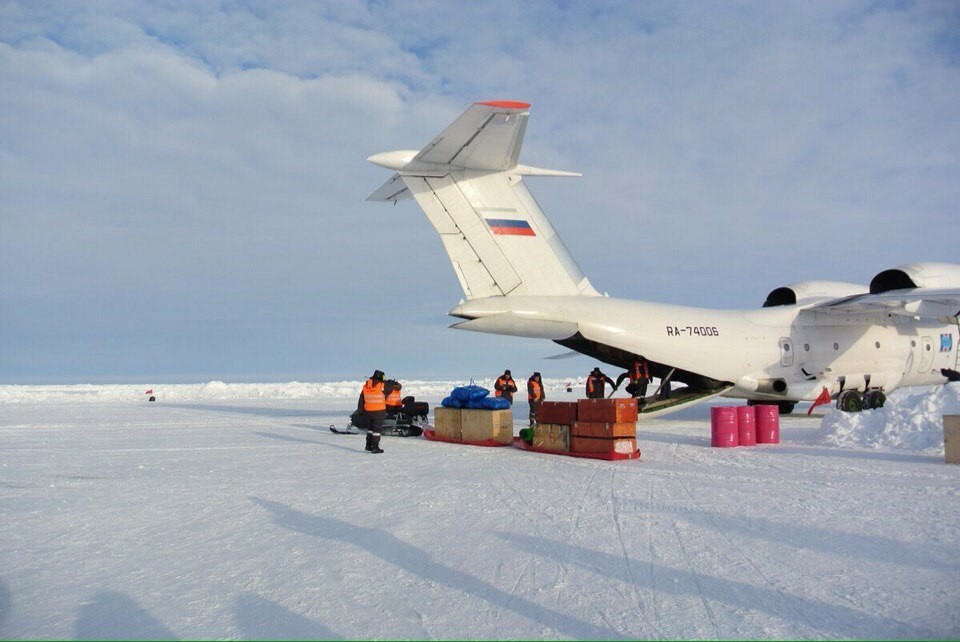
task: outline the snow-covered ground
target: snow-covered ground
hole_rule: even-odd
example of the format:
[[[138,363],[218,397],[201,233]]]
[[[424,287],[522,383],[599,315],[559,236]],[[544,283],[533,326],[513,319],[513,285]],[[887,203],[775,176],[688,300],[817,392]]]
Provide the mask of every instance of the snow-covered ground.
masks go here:
[[[0,386],[0,638],[951,638],[960,636],[960,466],[944,465],[938,412],[960,412],[960,386],[895,394],[886,409],[851,418],[822,408],[828,419],[800,415],[782,419],[781,445],[711,450],[706,407],[640,425],[640,461],[607,462],[385,437],[383,455],[364,454],[362,437],[333,435],[326,426],[344,424],[357,399],[358,384],[214,384],[154,387],[157,403],[146,403],[143,386]],[[407,382],[405,390],[434,404],[449,391],[451,382]],[[552,398],[572,397],[557,380],[547,387]],[[525,423],[526,406],[515,407],[518,424]]]

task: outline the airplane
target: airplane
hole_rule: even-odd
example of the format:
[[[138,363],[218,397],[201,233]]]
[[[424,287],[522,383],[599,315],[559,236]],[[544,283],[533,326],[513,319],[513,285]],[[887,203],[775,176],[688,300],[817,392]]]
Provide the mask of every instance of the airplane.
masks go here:
[[[530,103],[499,100],[475,103],[424,148],[380,153],[366,159],[395,173],[365,200],[393,202],[413,198],[439,234],[466,298],[447,313],[461,320],[450,327],[471,331],[550,340],[573,351],[626,370],[640,354],[648,361],[651,376],[660,379],[660,388],[683,383],[666,398],[656,393],[640,403],[641,416],[657,416],[718,396],[776,405],[786,415],[800,401],[814,401],[828,393],[842,411],[853,412],[882,406],[889,392],[901,386],[930,386],[947,382],[946,374],[960,370],[960,265],[934,262],[914,263],[880,271],[868,285],[824,280],[803,281],[773,289],[758,309],[718,310],[615,298],[597,291],[579,267],[523,182],[526,176],[581,176],[577,173],[533,167],[518,162],[530,112]]]

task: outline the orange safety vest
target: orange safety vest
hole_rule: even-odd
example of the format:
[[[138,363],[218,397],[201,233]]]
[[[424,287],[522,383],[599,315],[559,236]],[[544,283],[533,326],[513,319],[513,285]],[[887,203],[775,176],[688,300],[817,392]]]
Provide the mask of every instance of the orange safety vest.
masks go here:
[[[495,383],[495,387],[500,386],[506,387],[508,382],[513,380],[512,379],[508,379],[501,376],[497,379]],[[504,391],[497,389],[495,391],[495,397],[501,397]]]
[[[530,382],[533,388],[533,393],[532,395],[528,393],[528,400],[538,400],[542,398],[542,390],[540,384],[535,380]]]
[[[374,382],[373,379],[368,379],[365,384],[362,392],[364,399],[364,411],[368,412],[385,411],[386,407],[384,392],[384,384],[382,381]]]
[[[632,382],[647,380],[649,379],[649,374],[646,362],[636,361],[633,365],[630,378]]]
[[[387,395],[385,402],[386,406],[391,407],[402,407],[401,393],[399,389],[393,389],[389,395]]]

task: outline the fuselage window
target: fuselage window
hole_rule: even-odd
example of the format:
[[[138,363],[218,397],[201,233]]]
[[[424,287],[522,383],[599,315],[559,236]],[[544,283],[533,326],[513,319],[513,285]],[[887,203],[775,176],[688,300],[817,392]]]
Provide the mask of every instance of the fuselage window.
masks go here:
[[[804,350],[808,352],[809,352],[810,348],[809,344],[804,344]]]
[[[875,345],[877,349],[880,349],[881,345],[880,342],[876,342]]]
[[[834,350],[839,350],[839,344],[835,342],[833,345]]]

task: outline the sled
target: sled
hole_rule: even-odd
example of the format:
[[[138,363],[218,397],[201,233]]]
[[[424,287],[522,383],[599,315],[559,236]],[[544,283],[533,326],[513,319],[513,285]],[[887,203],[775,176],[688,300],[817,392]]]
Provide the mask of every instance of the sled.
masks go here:
[[[515,437],[512,443],[512,447],[527,451],[556,455],[560,455],[573,457],[597,459],[611,461],[615,461],[631,459],[639,459],[641,454],[639,449],[631,453],[594,453],[562,452],[534,447],[523,440],[519,437]]]

